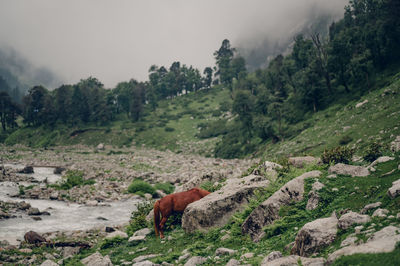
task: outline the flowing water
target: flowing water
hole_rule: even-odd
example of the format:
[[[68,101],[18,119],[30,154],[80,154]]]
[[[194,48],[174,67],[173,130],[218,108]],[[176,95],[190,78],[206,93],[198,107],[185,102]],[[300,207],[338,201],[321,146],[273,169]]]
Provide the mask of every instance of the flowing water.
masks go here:
[[[29,199],[22,199],[14,197],[19,191],[18,184],[8,181],[6,182],[0,182],[0,200],[8,202],[10,201],[15,202],[24,201],[29,203],[33,207],[37,208],[41,211],[46,211],[50,213],[50,216],[45,215],[41,215],[42,220],[35,221],[29,216],[25,214],[18,214],[17,218],[13,218],[0,221],[0,240],[7,240],[13,242],[17,238],[22,239],[24,234],[30,230],[35,231],[40,233],[58,231],[87,230],[95,227],[116,225],[128,222],[132,211],[136,209],[136,204],[140,201],[136,200],[130,200],[110,202],[103,206],[88,206],[72,203],[68,203],[60,201]],[[52,183],[60,180],[61,176],[53,174],[53,168],[39,167],[34,167],[34,174],[29,174],[38,181],[44,181],[47,177],[47,182]]]

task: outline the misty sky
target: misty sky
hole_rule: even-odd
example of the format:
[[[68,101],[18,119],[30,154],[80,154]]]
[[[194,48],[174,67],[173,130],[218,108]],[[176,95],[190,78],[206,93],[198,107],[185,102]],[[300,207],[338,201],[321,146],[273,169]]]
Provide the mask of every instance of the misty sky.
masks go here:
[[[213,52],[219,48],[223,39],[228,38],[233,46],[245,49],[255,49],[266,37],[277,40],[291,33],[311,15],[317,12],[326,13],[339,17],[343,14],[343,9],[349,0],[196,0],[64,0],[0,0],[0,47],[12,48],[36,66],[48,68],[62,78],[65,83],[77,83],[80,79],[95,76],[108,87],[114,87],[116,83],[134,78],[142,81],[147,80],[148,70],[152,64],[170,66],[173,61],[179,61],[184,64],[191,65],[202,70],[207,66],[214,66]]]

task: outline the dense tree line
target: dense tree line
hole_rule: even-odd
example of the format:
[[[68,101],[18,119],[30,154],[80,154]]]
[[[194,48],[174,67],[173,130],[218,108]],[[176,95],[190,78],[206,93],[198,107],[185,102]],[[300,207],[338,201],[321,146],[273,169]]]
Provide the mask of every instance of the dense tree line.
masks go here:
[[[344,18],[330,26],[328,37],[322,37],[317,33],[313,33],[306,36],[299,35],[294,40],[292,52],[285,56],[279,55],[274,58],[266,69],[259,69],[252,73],[237,75],[226,75],[224,71],[219,71],[220,79],[233,88],[233,99],[232,112],[237,114],[236,124],[217,146],[216,155],[222,157],[233,157],[250,152],[255,148],[254,139],[263,140],[281,141],[296,133],[291,126],[307,117],[307,114],[316,112],[328,106],[333,102],[345,97],[349,98],[353,95],[359,95],[373,88],[374,76],[386,68],[399,62],[400,54],[400,2],[396,0],[352,0],[345,9]],[[216,58],[218,67],[234,64],[233,53],[234,49],[230,48],[230,52],[225,53],[225,59]],[[219,55],[222,48],[228,46],[223,44],[219,51],[214,55]]]

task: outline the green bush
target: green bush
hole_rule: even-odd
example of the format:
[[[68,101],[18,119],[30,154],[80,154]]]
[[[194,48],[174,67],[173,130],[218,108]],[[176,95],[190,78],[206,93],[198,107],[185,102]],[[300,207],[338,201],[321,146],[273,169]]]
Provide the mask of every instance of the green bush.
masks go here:
[[[354,153],[354,150],[348,147],[344,146],[338,146],[338,147],[328,150],[326,148],[321,156],[321,159],[324,164],[328,164],[332,162],[337,163],[349,163]]]
[[[75,170],[68,170],[61,184],[51,186],[57,189],[59,189],[68,190],[76,186],[91,185],[95,183],[95,181],[91,179],[85,180],[83,177],[84,174],[83,171]]]
[[[164,131],[165,130],[167,132],[171,132],[175,131],[175,129],[171,127],[165,127]]]
[[[160,190],[167,194],[171,194],[175,189],[175,186],[170,183],[166,182],[167,183],[158,183],[154,185],[154,187],[156,190]]]
[[[146,217],[153,208],[153,202],[147,201],[143,202],[141,202],[137,204],[137,210],[133,211],[131,215],[131,218],[129,224],[127,228],[127,234],[131,236],[132,234],[138,230],[148,227],[148,228],[152,228],[153,226],[151,222],[147,222]]]
[[[226,126],[226,120],[217,120],[219,121],[214,121],[206,124],[204,123],[199,124],[198,127],[200,127],[200,131],[196,136],[196,137],[204,139],[213,137],[217,137],[217,136],[226,134],[228,132],[228,128]]]
[[[148,183],[140,179],[136,179],[130,184],[128,188],[128,192],[133,193],[135,193],[141,195],[148,193],[152,195],[155,195],[157,190]]]
[[[349,143],[353,140],[350,136],[346,135],[344,136],[339,140],[339,144],[341,145],[345,145]]]
[[[369,162],[372,162],[381,156],[382,156],[382,150],[383,146],[380,143],[376,142],[371,142],[367,147],[365,152],[363,156],[363,159]]]
[[[122,237],[118,236],[115,237],[110,239],[104,239],[100,245],[100,249],[106,249],[119,246],[120,245],[121,245],[124,240]]]
[[[200,185],[200,189],[201,188],[210,192],[213,192],[219,190],[222,186],[222,185],[220,182],[218,185],[214,185],[214,183],[210,181],[207,181],[203,183]]]

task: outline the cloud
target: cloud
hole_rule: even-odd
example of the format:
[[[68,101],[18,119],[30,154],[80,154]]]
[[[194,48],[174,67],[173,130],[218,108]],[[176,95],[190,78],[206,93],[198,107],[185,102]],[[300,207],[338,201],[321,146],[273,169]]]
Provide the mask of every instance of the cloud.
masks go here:
[[[324,12],[337,16],[341,15],[347,0],[283,0],[279,1],[265,0],[203,0],[199,1],[189,0],[148,0],[144,1],[134,0],[71,0],[67,1],[55,0],[2,0],[0,11],[0,46],[10,46],[39,67],[46,67],[58,74],[67,82],[74,83],[89,76],[94,76],[110,87],[114,86],[117,82],[130,79],[147,80],[148,69],[153,64],[168,66],[175,61],[201,68],[214,65],[213,52],[218,49],[223,39],[228,38],[234,46],[239,46],[246,49],[256,49],[267,39],[278,40],[289,34],[299,25],[303,24],[311,14]]]

